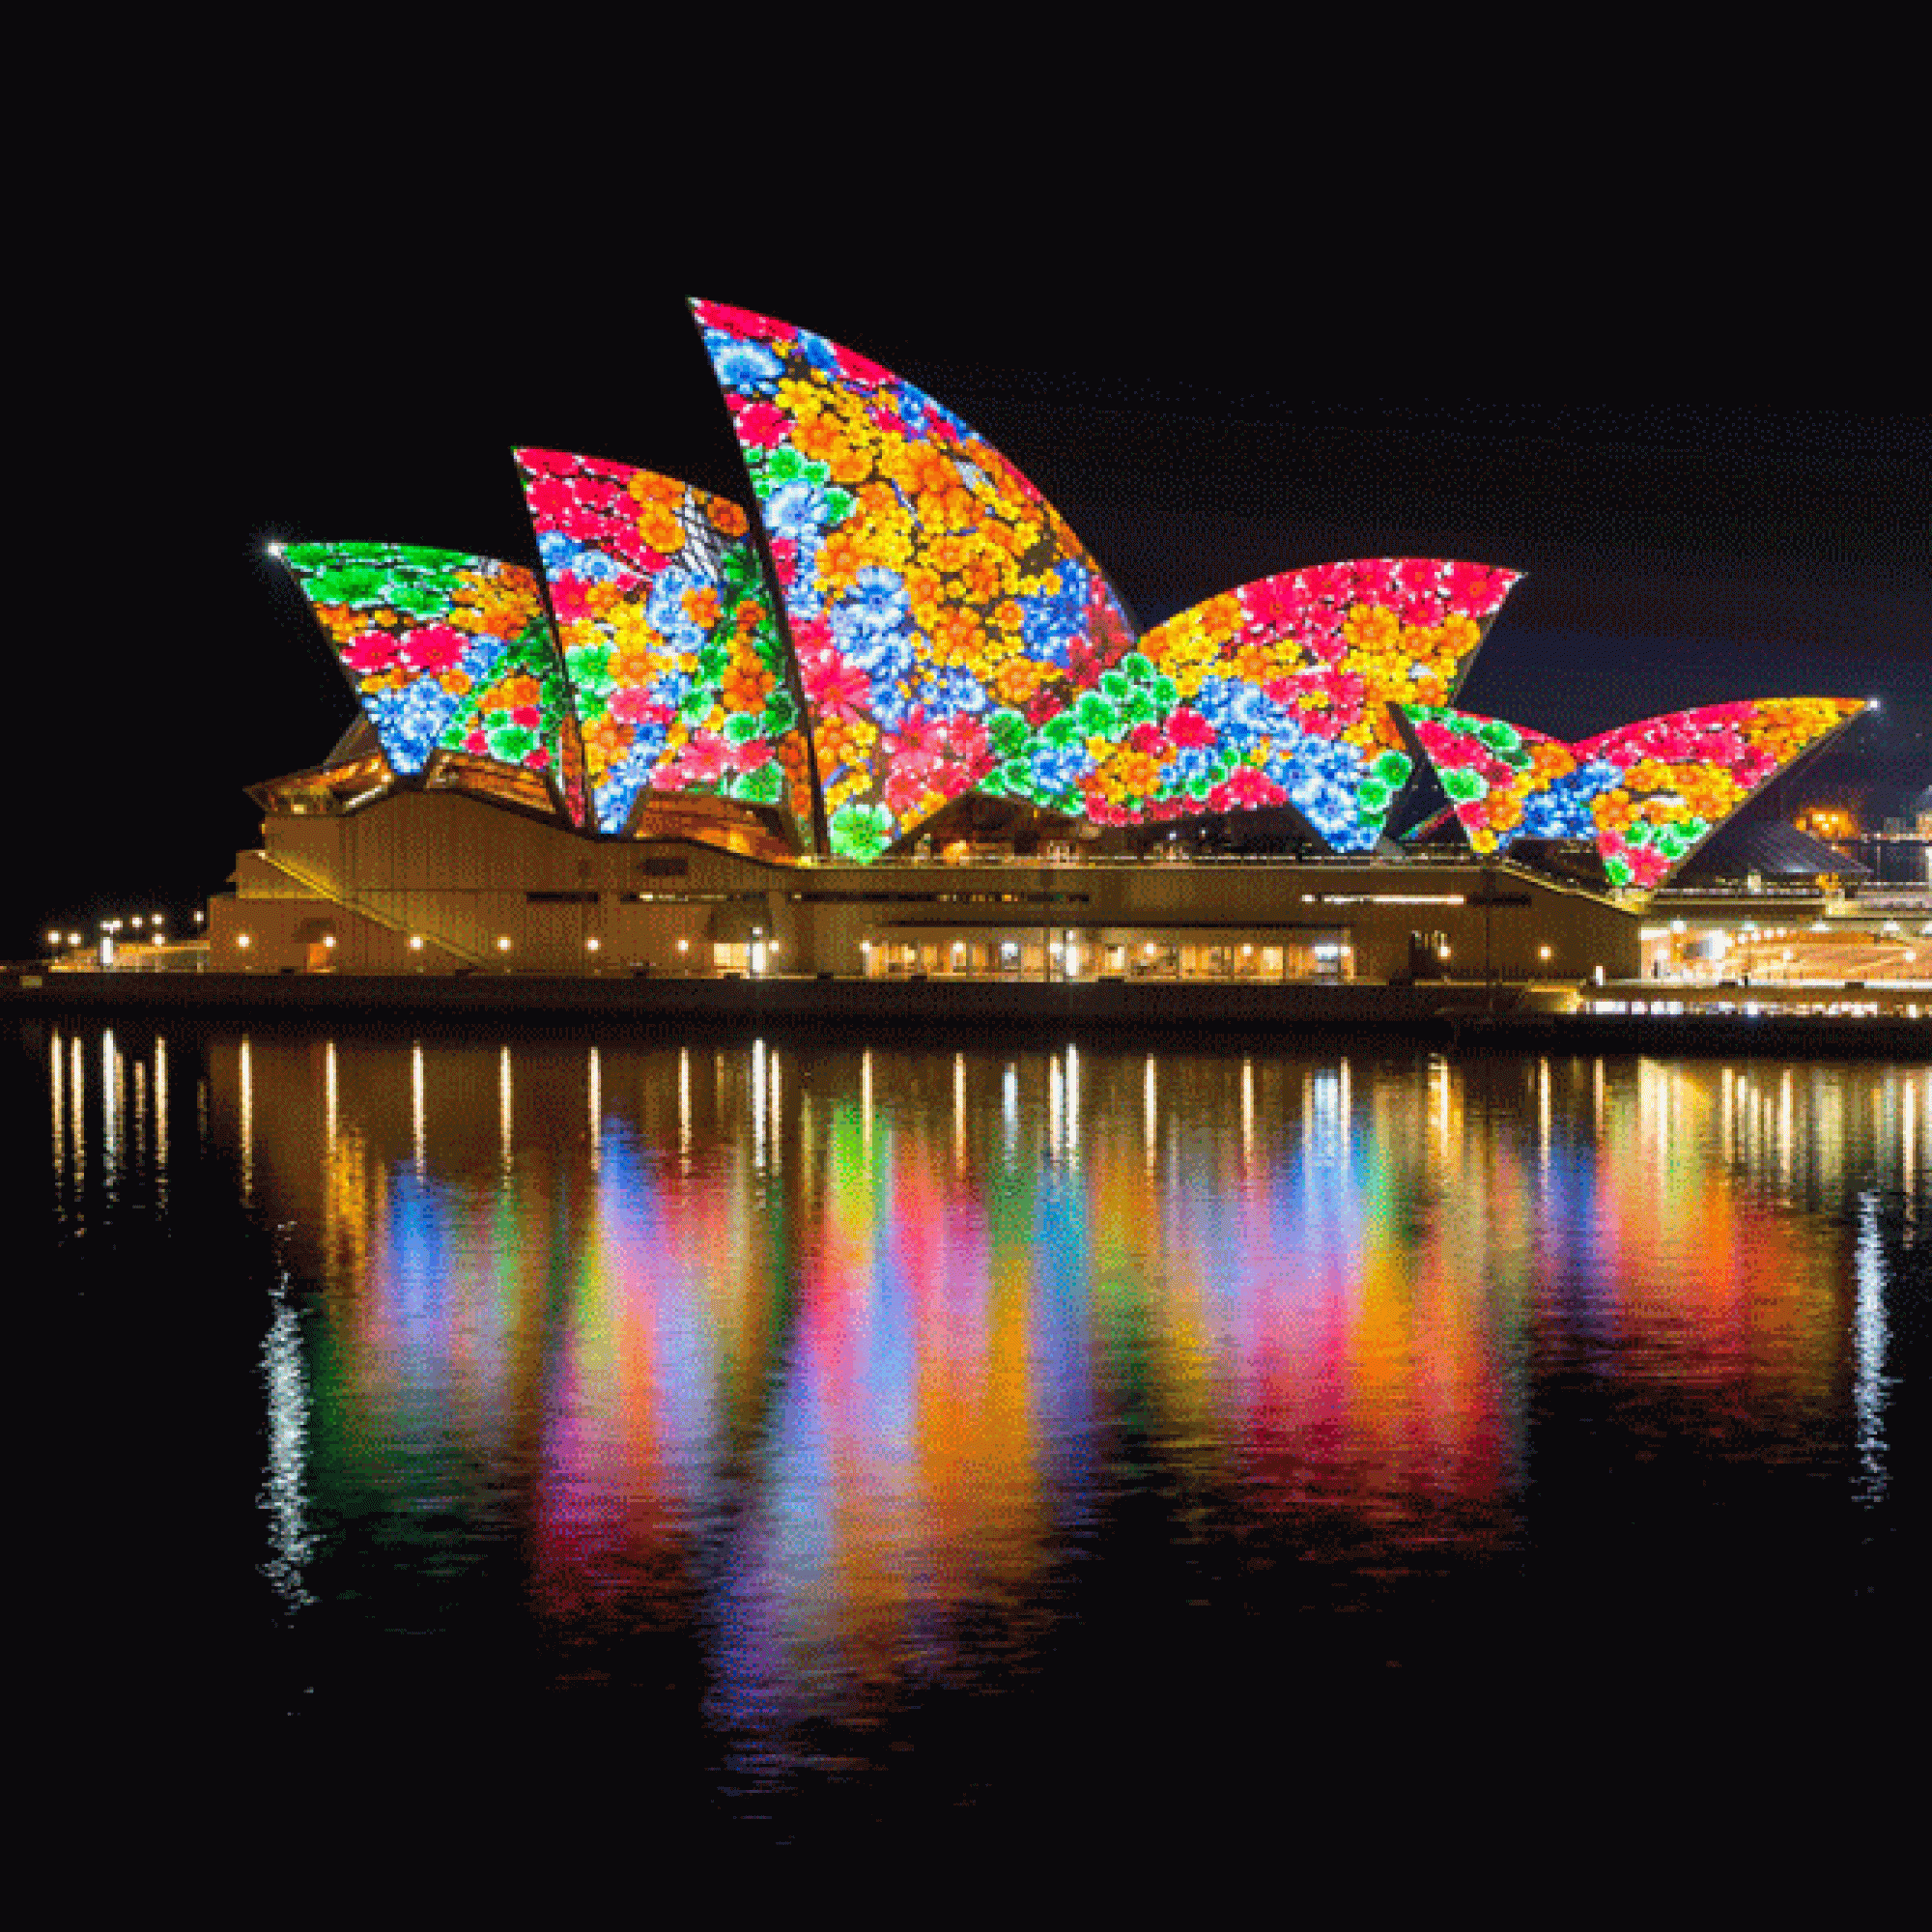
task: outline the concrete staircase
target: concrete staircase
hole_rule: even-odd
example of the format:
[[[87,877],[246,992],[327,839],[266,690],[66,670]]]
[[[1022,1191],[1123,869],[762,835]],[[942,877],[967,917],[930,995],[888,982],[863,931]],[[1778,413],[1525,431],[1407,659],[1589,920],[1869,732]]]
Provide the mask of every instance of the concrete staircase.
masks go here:
[[[332,881],[290,857],[264,849],[252,855],[266,866],[271,867],[314,896],[383,928],[406,937],[418,930],[388,913],[341,891]],[[471,948],[434,932],[422,931],[425,943],[468,965],[479,967],[487,963],[484,955]]]

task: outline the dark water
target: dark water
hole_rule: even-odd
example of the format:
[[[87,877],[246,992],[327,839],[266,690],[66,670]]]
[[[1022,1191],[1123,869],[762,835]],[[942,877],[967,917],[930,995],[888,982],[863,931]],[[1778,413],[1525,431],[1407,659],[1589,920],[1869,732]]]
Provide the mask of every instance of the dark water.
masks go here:
[[[1635,1736],[1666,1766],[1821,1746],[1855,1763],[1911,1708],[1919,1658],[1932,1224],[1932,1069],[1927,1065],[1438,1057],[1395,1051],[853,1046],[784,1040],[648,1046],[610,1034],[468,1041],[276,1032],[181,1034],[91,1026],[22,1029],[7,1100],[28,1131],[22,1253],[61,1321],[52,1465],[71,1478],[67,1695],[99,1732],[222,1730],[272,1754],[469,1752],[494,1772],[595,1763],[600,1792],[752,1837],[1065,1816],[1072,1802],[1256,1815],[1331,1785],[1450,1798],[1472,1777],[1563,1778]]]

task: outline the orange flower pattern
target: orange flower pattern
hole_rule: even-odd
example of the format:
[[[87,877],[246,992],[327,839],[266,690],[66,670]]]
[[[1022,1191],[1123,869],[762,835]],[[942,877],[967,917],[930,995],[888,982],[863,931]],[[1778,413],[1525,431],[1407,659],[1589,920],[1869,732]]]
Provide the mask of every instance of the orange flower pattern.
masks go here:
[[[454,552],[393,544],[297,544],[282,553],[355,689],[392,769],[406,778],[421,775],[435,751],[463,752],[544,775],[555,784],[572,824],[585,822],[583,757],[562,667],[536,578],[523,567]]]
[[[1813,697],[1733,702],[1675,713],[1622,726],[1573,745],[1496,720],[1436,707],[1406,706],[1403,716],[1441,781],[1473,850],[1485,854],[1504,852],[1518,837],[1592,839],[1613,886],[1646,891],[1660,885],[1763,785],[1864,710],[1861,700]]]
[[[787,608],[835,853],[870,859],[980,780],[996,762],[988,725],[1002,712],[1041,724],[1126,654],[1133,640],[1126,615],[1096,563],[1033,484],[952,412],[880,365],[810,331],[749,312],[698,301],[694,307],[743,449]]]
[[[1008,714],[990,724],[1002,761],[981,786],[1110,825],[1269,807],[1290,807],[1330,846],[1347,852],[1373,849],[1413,767],[1389,711],[1404,700],[1438,701],[1456,689],[1519,573],[1439,559],[1378,559],[1329,564],[1259,581],[1198,604],[1142,637],[1137,650],[1064,713],[1035,729]]]
[[[517,453],[583,737],[596,825],[605,833],[622,834],[641,791],[704,791],[755,804],[785,805],[803,826],[812,818],[805,746],[781,639],[741,508],[671,478],[618,463],[526,447]]]

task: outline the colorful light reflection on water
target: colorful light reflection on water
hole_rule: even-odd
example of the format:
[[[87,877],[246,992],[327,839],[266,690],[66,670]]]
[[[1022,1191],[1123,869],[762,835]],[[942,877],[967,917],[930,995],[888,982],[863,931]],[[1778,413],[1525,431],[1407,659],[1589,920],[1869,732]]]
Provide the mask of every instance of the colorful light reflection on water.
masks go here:
[[[1576,1548],[1579,1429],[1624,1468],[1676,1456],[1720,1506],[1826,1481],[1843,1513],[1900,1511],[1893,1441],[1912,1396],[1898,1333],[1923,1319],[1932,1067],[1838,1063],[1481,1060],[1252,1050],[840,1048],[765,1041],[645,1049],[606,1039],[476,1044],[258,1034],[179,1044],[92,1028],[45,1039],[57,1215],[77,1232],[138,1172],[165,1190],[171,1132],[214,1151],[283,1264],[258,1301],[266,1447],[260,1564],[322,1696],[407,1698],[462,1662],[471,1697],[596,1695],[669,1684],[724,1786],[781,1789],[844,1766],[942,1691],[1023,1698],[1060,1658],[1123,1613],[1091,1577],[1114,1565],[1136,1596],[1226,1640],[1263,1616],[1288,1620],[1304,1665],[1352,1613],[1413,1604],[1509,1610],[1550,1548]],[[1157,1561],[1122,1526],[1157,1498]],[[1707,1520],[1678,1495],[1669,1563]],[[1420,1625],[1396,1621],[1369,1647],[1399,1652]],[[1849,1557],[1845,1590],[1880,1587]]]

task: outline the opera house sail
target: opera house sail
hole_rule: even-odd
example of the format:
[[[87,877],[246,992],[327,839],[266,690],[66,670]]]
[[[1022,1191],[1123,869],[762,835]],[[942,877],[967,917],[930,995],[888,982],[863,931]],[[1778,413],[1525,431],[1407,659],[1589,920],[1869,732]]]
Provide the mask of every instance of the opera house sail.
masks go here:
[[[1572,745],[1512,724],[1439,707],[1405,706],[1404,717],[1439,778],[1474,852],[1499,855],[1520,838],[1592,841],[1601,855],[1606,877],[1613,887],[1646,889],[1662,884],[1765,784],[1851,722],[1864,707],[1859,699],[1801,698],[1747,701],[1702,707],[1624,725]]]
[[[743,311],[700,301],[694,306],[742,449],[781,590],[805,693],[834,854],[871,859],[987,776],[1010,744],[1062,712],[1128,653],[1134,638],[1122,603],[1078,537],[1028,479],[943,406],[879,365],[806,329]]]
[[[583,758],[577,719],[537,579],[524,567],[462,554],[398,544],[292,544],[282,551],[354,687],[392,770],[400,777],[420,777],[438,752],[534,777],[552,789],[572,825],[585,823]]]
[[[580,722],[597,831],[621,835],[641,792],[708,792],[753,804],[783,807],[805,827],[811,818],[806,745],[788,664],[743,510],[735,503],[630,465],[527,447],[516,451]]]

